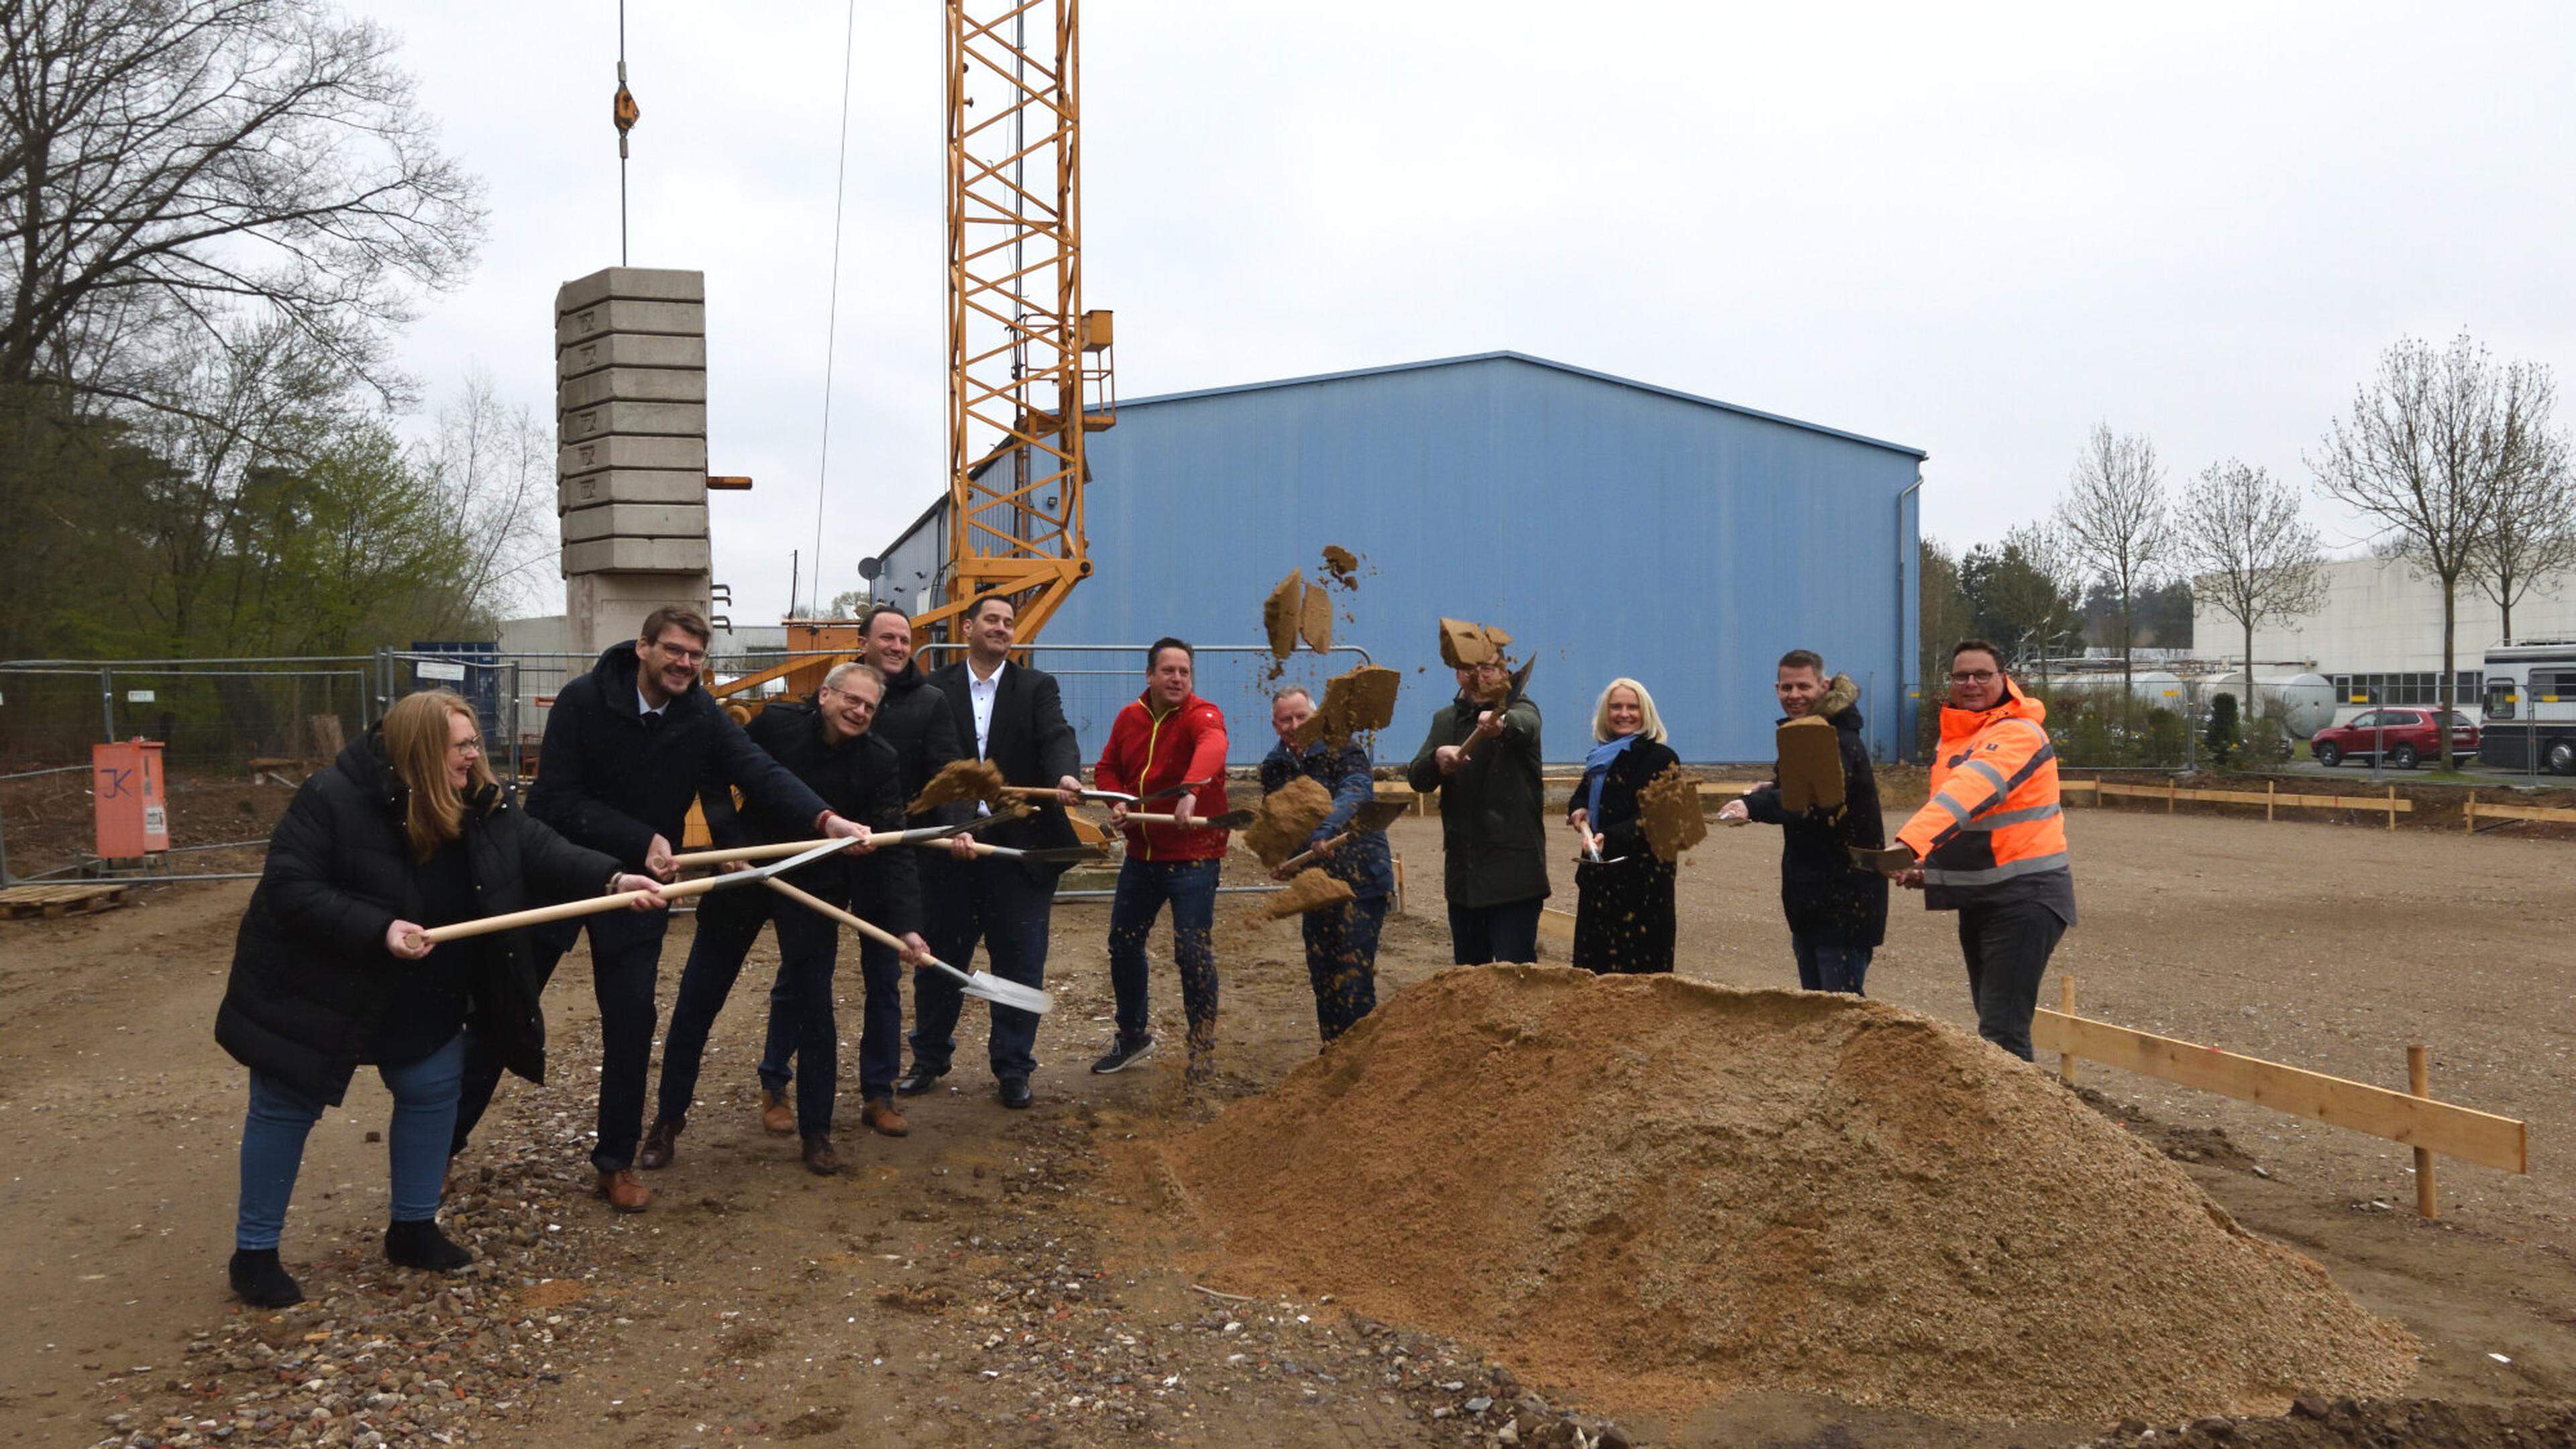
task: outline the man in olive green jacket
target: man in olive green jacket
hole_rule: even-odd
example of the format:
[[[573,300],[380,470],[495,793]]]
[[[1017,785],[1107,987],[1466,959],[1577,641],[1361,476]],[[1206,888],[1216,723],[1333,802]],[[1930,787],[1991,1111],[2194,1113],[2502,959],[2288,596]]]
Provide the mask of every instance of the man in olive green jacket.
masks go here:
[[[1540,711],[1515,693],[1499,660],[1457,669],[1460,696],[1435,715],[1407,776],[1416,792],[1441,791],[1446,896],[1456,964],[1535,961],[1538,922],[1549,888],[1544,849]]]

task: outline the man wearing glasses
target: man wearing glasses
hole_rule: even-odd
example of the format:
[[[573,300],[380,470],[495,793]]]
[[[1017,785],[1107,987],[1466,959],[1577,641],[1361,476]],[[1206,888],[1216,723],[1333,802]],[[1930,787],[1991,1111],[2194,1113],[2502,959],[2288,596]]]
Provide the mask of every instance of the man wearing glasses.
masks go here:
[[[1959,912],[1958,930],[1982,1038],[2028,1061],[2033,1057],[2030,1031],[2042,976],[2061,934],[2077,920],[2069,853],[2063,826],[2055,752],[2045,731],[2045,705],[2021,694],[2006,675],[1994,644],[1971,638],[1954,646],[1929,800],[1895,835],[1915,861],[1895,874],[1898,884],[1924,890],[1927,909]]]
[[[764,890],[737,890],[705,898],[665,1043],[656,1117],[636,1161],[646,1171],[669,1166],[693,1100],[707,1037],[765,920],[775,925],[781,964],[769,1002],[772,1051],[797,1059],[793,1128],[802,1136],[804,1165],[816,1175],[833,1175],[842,1165],[831,1141],[838,1060],[833,990],[841,925],[818,912]],[[907,797],[898,748],[874,731],[887,683],[873,664],[847,661],[830,669],[813,700],[769,703],[745,732],[832,806],[880,831],[900,831]],[[866,844],[787,873],[786,882],[901,936],[905,955],[917,963],[927,952],[917,929],[922,906],[912,853],[897,849],[871,850]],[[801,840],[807,833],[803,818],[735,807],[731,788],[711,781],[701,799],[710,835],[719,848]],[[885,972],[896,977],[881,1002],[871,981],[862,1041],[862,1090],[871,1102],[891,1087],[900,1020],[899,957],[888,947]],[[870,1048],[890,1059],[873,1065],[883,1081],[870,1082]],[[874,1020],[881,1009],[891,1009],[892,1022]]]
[[[810,822],[816,834],[864,840],[868,828],[833,812],[824,800],[753,742],[697,681],[712,632],[700,614],[666,606],[647,615],[637,641],[610,646],[590,672],[565,684],[550,710],[528,807],[532,815],[575,843],[607,853],[628,868],[668,881],[675,874],[671,841],[683,837],[687,811],[703,779],[740,787],[754,807],[776,817]],[[641,1212],[651,1197],[632,1169],[640,1141],[656,1012],[654,995],[667,913],[601,915],[531,931],[532,958],[540,990],[584,927],[588,931],[603,1043],[597,1137],[591,1155],[600,1194],[619,1212]],[[498,1084],[502,1064],[479,1048],[471,1050],[453,1141],[460,1152]]]

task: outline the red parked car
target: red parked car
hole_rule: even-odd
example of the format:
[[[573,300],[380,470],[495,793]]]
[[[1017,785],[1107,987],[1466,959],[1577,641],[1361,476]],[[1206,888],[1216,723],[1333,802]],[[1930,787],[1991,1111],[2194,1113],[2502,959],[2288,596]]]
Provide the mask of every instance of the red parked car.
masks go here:
[[[2387,764],[2396,769],[2413,769],[2420,760],[2437,758],[2438,710],[2430,707],[2388,707],[2368,710],[2349,721],[2320,730],[2311,739],[2312,756],[2323,766],[2332,767],[2346,759],[2367,760],[2384,748]],[[2480,730],[2463,715],[2454,712],[2452,765],[2478,754]]]

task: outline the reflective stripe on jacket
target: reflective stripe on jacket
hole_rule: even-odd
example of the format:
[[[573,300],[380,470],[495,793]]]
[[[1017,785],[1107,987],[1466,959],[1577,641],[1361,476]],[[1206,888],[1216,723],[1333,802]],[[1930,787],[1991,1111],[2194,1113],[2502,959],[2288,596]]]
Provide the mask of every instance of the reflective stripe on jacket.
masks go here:
[[[2046,706],[2024,696],[2007,680],[2005,701],[1982,713],[1943,707],[1939,750],[1930,773],[1931,797],[1895,835],[1898,842],[1911,848],[1923,864],[1928,905],[1971,904],[2019,879],[2070,866],[2062,819],[2056,756],[2045,729]]]

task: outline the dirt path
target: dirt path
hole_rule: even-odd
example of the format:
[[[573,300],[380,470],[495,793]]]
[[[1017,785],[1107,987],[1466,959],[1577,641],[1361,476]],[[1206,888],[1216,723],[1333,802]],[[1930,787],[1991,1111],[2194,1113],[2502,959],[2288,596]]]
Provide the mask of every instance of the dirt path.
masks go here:
[[[1151,1206],[1152,1140],[1276,1079],[1315,1050],[1295,923],[1259,922],[1230,897],[1218,933],[1225,974],[1224,1078],[1205,1100],[1184,1097],[1165,1058],[1109,1079],[1080,1069],[1108,1037],[1102,904],[1062,905],[1036,1110],[1005,1114],[976,1066],[974,1011],[951,1088],[922,1100],[902,1142],[865,1135],[844,1090],[846,1178],[815,1180],[755,1124],[749,1071],[759,992],[747,988],[719,1025],[699,1107],[652,1213],[616,1220],[580,1195],[593,1043],[583,964],[569,960],[551,1001],[561,1068],[543,1091],[515,1084],[467,1168],[491,1170],[451,1212],[487,1260],[459,1282],[434,1285],[377,1266],[385,1097],[368,1077],[315,1132],[287,1246],[318,1301],[285,1315],[241,1315],[222,1292],[243,1084],[208,1028],[245,888],[179,890],[100,917],[0,927],[0,1136],[12,1152],[0,1213],[17,1271],[0,1331],[0,1429],[11,1442],[81,1444],[127,1429],[149,1442],[284,1442],[292,1410],[313,1440],[578,1445],[837,1439],[868,1443],[1453,1444],[1558,1410],[1475,1353],[1228,1282],[1210,1297],[1181,1269],[1205,1244]],[[2576,1273],[2568,1259],[2576,1174],[2557,1147],[2576,1126],[2565,1085],[2575,1024],[2562,942],[2567,846],[2088,812],[2072,823],[2085,921],[2065,948],[2088,1014],[2384,1083],[2399,1083],[2407,1039],[2432,1041],[2442,1095],[2531,1120],[2536,1172],[2526,1179],[2445,1163],[2443,1223],[2416,1222],[2402,1148],[2140,1079],[2096,1073],[2110,1109],[2186,1160],[2202,1185],[2248,1224],[2317,1256],[2367,1305],[2400,1318],[2432,1346],[2414,1393],[2470,1401],[2576,1396]],[[1776,840],[1760,827],[1715,834],[1682,877],[1686,971],[1735,984],[1783,984],[1791,974],[1774,898]],[[1621,1419],[1660,1443],[1973,1446],[2071,1441],[2109,1426],[1951,1426],[1775,1395],[1740,1399],[1685,1420]],[[1953,1021],[1966,1018],[1954,941],[1902,902],[1872,993]],[[1382,953],[1388,991],[1442,965],[1436,821],[1405,820],[1396,833],[1416,895]],[[1177,1040],[1176,987],[1166,966],[1154,981],[1165,1040]],[[674,936],[663,1001],[685,952]]]

